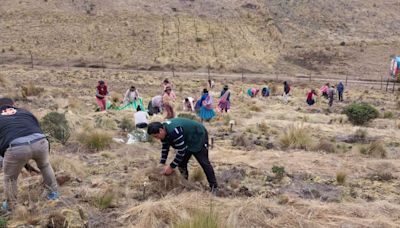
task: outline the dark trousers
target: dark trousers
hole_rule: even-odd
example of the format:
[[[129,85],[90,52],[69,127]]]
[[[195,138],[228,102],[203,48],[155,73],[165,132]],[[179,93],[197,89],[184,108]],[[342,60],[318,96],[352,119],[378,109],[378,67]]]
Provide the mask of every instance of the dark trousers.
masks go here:
[[[211,189],[219,187],[218,186],[217,181],[215,175],[214,170],[209,160],[208,153],[208,136],[206,133],[205,140],[205,144],[200,152],[193,152],[187,151],[183,159],[180,163],[178,167],[180,172],[187,180],[189,175],[189,174],[187,165],[192,155],[194,156],[202,168],[207,178],[209,185]]]
[[[343,92],[338,92],[338,95],[339,101],[343,101]]]
[[[333,96],[331,97],[329,97],[329,106],[330,108],[333,104],[333,100],[334,100]]]
[[[138,123],[140,124],[136,124],[136,128],[145,128],[149,125],[146,123]]]

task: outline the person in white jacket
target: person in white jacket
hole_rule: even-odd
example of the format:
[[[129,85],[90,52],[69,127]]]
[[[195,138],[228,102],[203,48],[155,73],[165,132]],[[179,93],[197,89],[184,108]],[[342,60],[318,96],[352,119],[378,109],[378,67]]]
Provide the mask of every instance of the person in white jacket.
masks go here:
[[[141,110],[140,106],[137,107],[137,112],[134,113],[135,124],[137,128],[145,128],[147,127],[149,122],[148,119],[149,116],[147,112]]]

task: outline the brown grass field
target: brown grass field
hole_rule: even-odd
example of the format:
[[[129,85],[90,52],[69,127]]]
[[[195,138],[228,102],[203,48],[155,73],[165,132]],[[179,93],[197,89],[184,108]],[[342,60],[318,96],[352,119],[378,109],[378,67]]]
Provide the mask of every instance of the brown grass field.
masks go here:
[[[65,145],[55,141],[51,143],[51,162],[60,185],[61,199],[54,202],[45,200],[41,176],[22,172],[19,181],[19,206],[9,216],[0,216],[1,222],[6,220],[8,227],[193,227],[400,227],[400,93],[397,88],[387,91],[378,84],[361,84],[359,80],[387,78],[390,56],[399,51],[398,15],[400,4],[394,0],[377,1],[367,0],[310,1],[212,0],[199,1],[77,0],[64,1],[58,0],[2,0],[0,6],[0,97],[13,97],[18,105],[31,111],[41,120],[48,112],[64,113],[71,128],[71,137]],[[230,85],[232,109],[228,114],[220,115],[205,125],[213,142],[209,155],[221,188],[219,197],[208,194],[206,178],[194,158],[190,163],[190,180],[183,180],[177,172],[169,177],[160,175],[158,166],[161,144],[155,140],[129,145],[113,141],[100,150],[87,148],[90,135],[98,144],[115,138],[127,140],[127,133],[119,127],[123,119],[133,120],[132,110],[95,112],[95,87],[98,80],[106,80],[112,97],[119,99],[131,84],[137,87],[146,105],[152,97],[161,93],[161,83],[166,77],[171,80],[178,98],[176,104],[178,114],[182,114],[182,100],[189,95],[198,99],[203,88],[207,86],[207,67],[217,85],[211,92],[215,103],[223,86]],[[330,109],[325,99],[319,98],[314,106],[308,107],[305,101],[307,92],[312,88],[318,89],[327,81],[335,83],[347,76],[349,80],[342,104],[336,101]],[[352,125],[341,110],[353,102],[366,102],[378,108],[379,117],[361,127]],[[251,98],[246,95],[247,88],[265,86],[274,90],[269,98]],[[288,79],[293,87],[287,105],[282,100],[282,79]],[[313,75],[314,80],[299,80],[298,75]],[[241,81],[241,71],[247,74],[258,73]],[[163,120],[162,114],[151,117],[152,122]],[[35,66],[31,66],[30,52]],[[172,77],[171,68],[177,73]],[[0,190],[3,196],[3,181]]]

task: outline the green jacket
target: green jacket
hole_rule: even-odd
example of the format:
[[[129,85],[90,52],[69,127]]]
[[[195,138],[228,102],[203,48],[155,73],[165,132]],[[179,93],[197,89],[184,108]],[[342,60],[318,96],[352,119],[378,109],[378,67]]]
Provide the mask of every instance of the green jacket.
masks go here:
[[[166,129],[167,133],[167,137],[170,142],[174,140],[169,137],[168,136],[172,135],[174,129],[178,127],[182,127],[183,131],[184,139],[187,146],[187,150],[191,152],[197,152],[201,151],[205,143],[205,137],[207,133],[207,131],[205,127],[200,123],[189,119],[183,118],[175,118],[168,120],[163,123],[165,129]]]

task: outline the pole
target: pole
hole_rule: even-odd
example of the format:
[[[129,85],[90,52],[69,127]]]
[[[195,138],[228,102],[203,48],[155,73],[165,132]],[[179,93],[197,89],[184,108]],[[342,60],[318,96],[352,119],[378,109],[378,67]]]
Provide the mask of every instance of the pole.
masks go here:
[[[174,65],[172,65],[172,76],[175,77],[175,71],[174,73],[175,68],[174,70]]]
[[[31,65],[32,70],[34,67],[33,59],[33,55],[31,51],[30,51]]]
[[[241,81],[244,82],[244,73],[242,69]]]
[[[387,79],[386,89],[386,93],[388,91],[389,81],[389,79]]]
[[[345,84],[347,87],[348,81],[348,76],[346,74],[346,79]]]
[[[310,83],[312,80],[312,76],[310,72],[309,79]]]
[[[383,88],[383,77],[381,75],[381,91]]]

